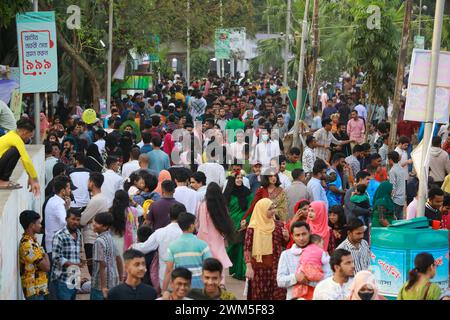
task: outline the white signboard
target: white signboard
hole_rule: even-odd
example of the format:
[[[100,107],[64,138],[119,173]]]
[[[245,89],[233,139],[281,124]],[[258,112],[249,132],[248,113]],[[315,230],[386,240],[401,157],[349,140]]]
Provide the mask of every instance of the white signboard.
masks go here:
[[[404,118],[405,120],[418,121],[422,122],[425,121],[428,88],[428,84],[431,66],[431,51],[427,50],[414,49],[411,64],[411,72],[410,72]],[[435,94],[434,119],[437,123],[447,123],[449,118],[450,92],[450,52],[440,52],[438,75]]]

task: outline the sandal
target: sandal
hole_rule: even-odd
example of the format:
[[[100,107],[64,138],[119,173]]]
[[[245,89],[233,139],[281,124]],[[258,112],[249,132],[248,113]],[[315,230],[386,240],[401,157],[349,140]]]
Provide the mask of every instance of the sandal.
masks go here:
[[[11,181],[9,181],[7,185],[3,186],[0,186],[0,190],[11,190],[20,189],[23,187],[19,184],[15,183]]]

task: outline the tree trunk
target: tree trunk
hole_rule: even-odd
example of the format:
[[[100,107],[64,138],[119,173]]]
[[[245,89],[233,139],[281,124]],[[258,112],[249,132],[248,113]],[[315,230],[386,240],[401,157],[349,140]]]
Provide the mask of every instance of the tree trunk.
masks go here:
[[[312,28],[313,28],[312,54],[313,57],[312,62],[312,86],[311,84],[312,92],[312,106],[317,106],[318,94],[317,71],[317,67],[319,52],[319,0],[314,0]]]
[[[78,82],[77,73],[77,65],[74,59],[72,59],[71,83],[71,89],[70,98],[68,102],[68,105],[73,108],[76,105],[77,101],[77,80]],[[75,31],[73,31],[73,48],[77,48],[77,37]]]
[[[413,0],[406,0],[405,7],[405,14],[403,24],[402,38],[401,43],[398,62],[393,105],[393,110],[392,112],[389,142],[391,147],[393,147],[396,141],[398,116],[400,109],[401,101],[400,99],[404,76],[406,57],[407,59],[408,44],[410,36],[410,30],[411,18],[412,12]]]
[[[83,58],[82,56],[78,54],[74,48],[70,45],[58,29],[57,30],[57,36],[58,44],[72,59],[79,67],[83,70],[91,84],[92,91],[93,97],[93,103],[95,111],[99,111],[99,100],[102,96],[102,92],[94,70]]]

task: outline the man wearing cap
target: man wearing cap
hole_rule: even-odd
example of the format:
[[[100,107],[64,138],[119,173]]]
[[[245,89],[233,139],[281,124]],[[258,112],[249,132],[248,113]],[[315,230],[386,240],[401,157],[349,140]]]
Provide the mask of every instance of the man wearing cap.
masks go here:
[[[370,249],[367,241],[363,239],[367,227],[364,225],[363,221],[357,218],[353,218],[348,221],[347,227],[347,238],[335,249],[344,249],[350,252],[352,256],[355,268],[355,274],[360,271],[368,270],[371,264],[370,259]]]

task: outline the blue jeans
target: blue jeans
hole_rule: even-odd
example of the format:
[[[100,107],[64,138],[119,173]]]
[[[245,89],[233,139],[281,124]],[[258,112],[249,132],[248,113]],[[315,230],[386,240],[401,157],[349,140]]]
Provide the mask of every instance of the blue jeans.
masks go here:
[[[30,300],[41,301],[45,300],[45,296],[43,295],[35,295],[31,296],[27,298],[26,299],[26,300]]]
[[[90,300],[104,300],[103,294],[102,291],[97,289],[91,288],[90,296]]]
[[[68,288],[66,283],[62,281],[58,280],[54,280],[54,287],[56,290],[56,296],[57,300],[74,300],[76,299],[76,295],[77,289],[70,289]]]

